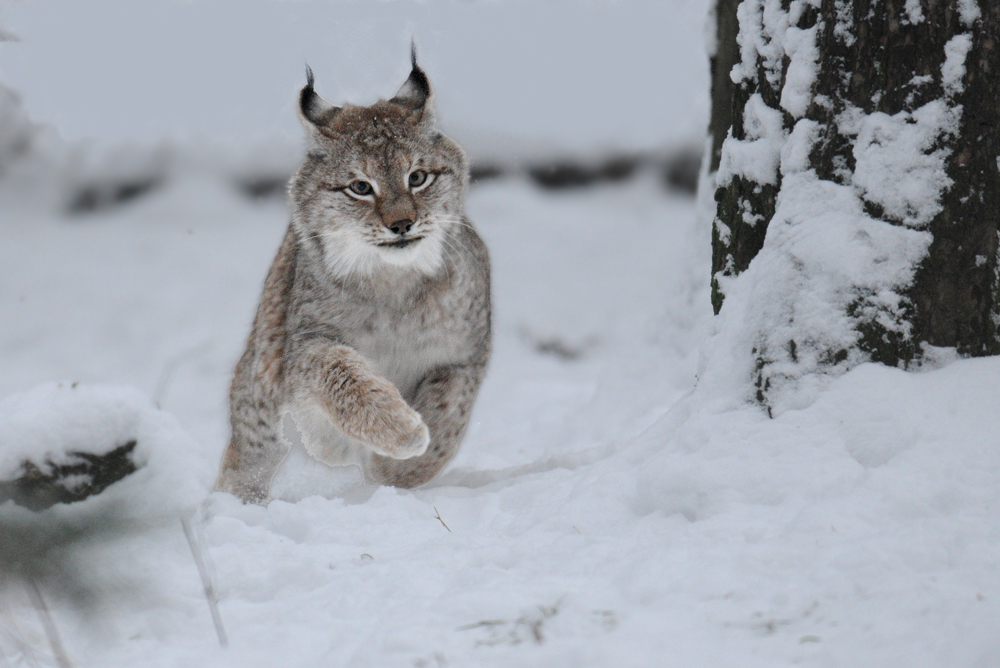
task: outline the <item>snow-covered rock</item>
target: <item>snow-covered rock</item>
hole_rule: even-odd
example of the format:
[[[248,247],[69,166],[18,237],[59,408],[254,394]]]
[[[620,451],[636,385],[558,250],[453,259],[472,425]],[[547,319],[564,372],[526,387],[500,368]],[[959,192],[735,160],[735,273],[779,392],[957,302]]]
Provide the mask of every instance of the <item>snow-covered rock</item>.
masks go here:
[[[92,385],[68,382],[51,382],[24,392],[15,393],[0,401],[0,481],[13,491],[12,481],[52,480],[36,504],[0,498],[0,523],[37,523],[66,522],[80,527],[95,518],[114,513],[123,523],[146,523],[166,518],[175,519],[192,513],[211,489],[216,462],[210,462],[172,416],[156,408],[144,394],[133,388],[104,385]],[[104,470],[91,465],[103,457],[119,469],[110,473],[111,479],[100,479]],[[30,509],[22,506],[41,505]]]

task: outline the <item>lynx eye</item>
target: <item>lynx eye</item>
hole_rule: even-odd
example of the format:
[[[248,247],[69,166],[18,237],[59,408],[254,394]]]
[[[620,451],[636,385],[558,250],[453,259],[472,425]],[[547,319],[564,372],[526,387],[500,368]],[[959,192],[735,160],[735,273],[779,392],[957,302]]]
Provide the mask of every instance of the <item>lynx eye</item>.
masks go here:
[[[348,186],[349,190],[355,195],[363,197],[372,194],[373,190],[371,184],[366,181],[360,180],[354,180]]]
[[[427,171],[418,169],[409,174],[408,183],[411,188],[418,188],[427,184],[429,180],[430,176]]]

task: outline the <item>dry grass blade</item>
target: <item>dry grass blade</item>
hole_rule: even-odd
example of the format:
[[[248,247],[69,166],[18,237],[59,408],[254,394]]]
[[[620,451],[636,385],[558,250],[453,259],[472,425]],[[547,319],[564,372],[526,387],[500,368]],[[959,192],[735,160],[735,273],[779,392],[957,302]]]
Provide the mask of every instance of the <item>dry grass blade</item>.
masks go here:
[[[53,618],[36,583],[33,579],[29,579],[27,589],[40,618],[57,664],[61,668],[71,668],[71,663],[62,644]]]
[[[228,641],[219,610],[216,596],[200,546],[196,538],[192,525],[187,518],[181,518],[181,523],[199,573],[210,612],[218,637],[221,647],[228,647]]]

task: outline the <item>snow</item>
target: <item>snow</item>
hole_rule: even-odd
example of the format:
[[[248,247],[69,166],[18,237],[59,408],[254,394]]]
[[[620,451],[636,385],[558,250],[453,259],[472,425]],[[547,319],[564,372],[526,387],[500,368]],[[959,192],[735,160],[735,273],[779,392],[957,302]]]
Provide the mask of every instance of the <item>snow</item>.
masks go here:
[[[958,6],[960,18],[964,25],[971,28],[975,22],[981,17],[981,10],[978,4],[977,0],[958,0]]]
[[[904,11],[906,12],[906,16],[903,20],[904,23],[914,24],[918,24],[924,21],[925,17],[922,11],[921,0],[906,0]]]
[[[8,87],[0,86],[0,172],[9,161],[11,161],[27,149],[27,137],[30,133],[30,125],[27,116],[21,108],[17,96]]]
[[[965,60],[972,46],[972,35],[967,33],[957,35],[947,42],[945,46],[945,61],[942,66],[942,83],[946,95],[953,96],[964,91],[964,80],[966,73]]]
[[[809,73],[809,62],[814,68],[816,55],[808,46],[809,40],[814,40],[795,27],[807,7],[819,8],[821,0],[791,0],[786,11],[781,0],[749,0],[740,3],[737,12],[740,28],[736,39],[740,47],[741,60],[734,65],[731,75],[733,82],[738,84],[742,81],[757,81],[758,57],[761,58],[768,83],[776,90],[781,86],[784,69],[783,59],[801,48],[801,63],[793,75],[795,79],[796,99],[803,93],[802,87],[815,80],[815,75]]]
[[[935,148],[945,137],[957,133],[962,107],[952,107],[944,100],[934,100],[911,112],[903,111],[891,116],[880,111],[866,115],[855,109],[847,110],[838,121],[843,134],[857,137],[854,149],[856,164],[853,181],[866,200],[881,206],[887,217],[913,227],[925,227],[941,210],[940,197],[952,183],[946,172],[946,161],[951,149]]]
[[[703,28],[703,38],[706,55],[710,58],[716,57],[718,49],[718,0],[711,0],[709,8]]]
[[[103,504],[125,507],[134,521],[127,529],[85,533],[39,552],[32,570],[74,666],[860,666],[865,668],[982,667],[1000,663],[1000,438],[996,418],[1000,359],[957,360],[952,350],[928,351],[935,362],[916,374],[850,359],[821,374],[811,371],[826,352],[845,346],[857,335],[844,309],[888,327],[929,236],[917,222],[932,200],[902,200],[915,227],[890,225],[866,215],[862,195],[885,199],[875,180],[862,187],[821,182],[806,167],[817,127],[801,118],[787,136],[764,112],[750,117],[751,142],[782,132],[782,142],[760,144],[767,175],[779,171],[784,185],[764,248],[748,270],[726,285],[726,302],[719,317],[710,316],[710,229],[715,185],[704,180],[697,202],[670,195],[648,173],[620,186],[544,193],[516,177],[477,184],[469,193],[468,211],[491,250],[494,289],[494,355],[459,457],[433,484],[411,491],[363,486],[355,469],[330,470],[295,447],[276,481],[268,507],[244,506],[226,494],[205,495],[227,439],[226,387],[240,353],[267,266],[287,226],[287,210],[275,200],[250,201],[232,184],[235,165],[251,173],[286,164],[282,147],[258,157],[239,151],[171,144],[167,150],[90,151],[33,138],[34,153],[22,157],[0,179],[0,471],[15,471],[24,457],[57,456],[84,444],[105,450],[134,437],[143,467],[95,498],[34,514],[9,504],[0,506],[0,533],[21,527],[85,527],[108,521]],[[0,665],[56,665],[36,611],[23,583],[7,572],[0,577]],[[32,193],[40,175],[52,177],[49,195],[136,173],[163,179],[147,195],[103,209],[67,216],[64,201]],[[189,517],[217,594],[230,646],[218,644],[200,579],[179,519]],[[897,133],[893,116],[877,120],[881,140],[899,149],[917,145],[922,136]],[[769,373],[772,416],[750,402],[755,371]],[[874,125],[867,148],[878,159]],[[758,370],[753,349],[769,356]]]
[[[816,79],[818,68],[819,52],[815,44],[818,25],[805,30],[789,26],[785,34],[785,48],[790,61],[787,68],[784,87],[782,88],[780,106],[797,119],[804,116],[812,99],[812,87]]]
[[[0,507],[0,521],[40,523],[62,520],[84,522],[112,507],[121,507],[120,520],[143,521],[167,517],[173,520],[194,510],[212,487],[217,462],[205,458],[203,449],[186,434],[172,415],[156,409],[145,395],[136,389],[104,384],[90,385],[66,382],[51,382],[11,395],[0,401],[0,480],[10,480],[23,474],[22,463],[27,460],[44,469],[47,464],[71,464],[76,458],[69,453],[82,452],[101,455],[133,441],[137,444],[130,457],[138,470],[102,493],[77,503],[56,505],[42,514],[28,513],[8,502]]]
[[[746,138],[742,140],[736,139],[730,135],[724,140],[721,159],[715,182],[720,186],[724,186],[730,182],[734,176],[740,176],[761,184],[777,185],[782,145],[786,136],[781,112],[768,106],[759,93],[754,93],[748,100],[743,113]]]
[[[856,40],[856,36],[852,33],[854,22],[853,6],[849,0],[835,0],[834,5],[836,12],[836,22],[834,28],[834,33],[837,38],[843,42],[845,46],[852,47]]]

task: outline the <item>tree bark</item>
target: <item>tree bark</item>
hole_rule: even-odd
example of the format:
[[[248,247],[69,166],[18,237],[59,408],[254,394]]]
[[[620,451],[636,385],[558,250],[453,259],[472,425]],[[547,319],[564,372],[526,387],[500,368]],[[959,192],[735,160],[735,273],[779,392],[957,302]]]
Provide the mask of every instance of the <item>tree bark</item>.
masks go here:
[[[725,140],[752,140],[743,120],[752,97],[758,96],[768,108],[781,115],[784,131],[790,134],[801,120],[815,122],[816,136],[808,156],[808,167],[822,180],[854,188],[863,202],[865,215],[885,223],[929,232],[934,239],[903,292],[898,315],[906,324],[905,329],[882,327],[879,318],[857,318],[857,346],[867,359],[903,367],[921,359],[924,344],[956,348],[959,354],[973,356],[999,354],[1000,288],[997,257],[1000,216],[1000,3],[987,0],[806,0],[718,0],[716,9],[717,47],[712,63],[712,172],[725,162]],[[865,191],[858,173],[859,138],[845,118],[906,118],[908,123],[930,108],[944,108],[959,120],[922,151],[924,156],[943,156],[947,179],[938,196],[939,211],[926,221],[905,206],[893,206]],[[716,188],[716,218],[713,226],[712,301],[717,314],[724,304],[724,282],[743,273],[764,246],[769,224],[782,197],[782,173],[758,180],[745,174],[728,175]],[[769,34],[767,11],[784,13],[791,29],[813,30],[819,66],[809,88],[809,101],[799,114],[787,104],[786,87],[801,84],[801,77],[788,79],[793,56],[772,25]],[[750,52],[756,72],[748,72],[746,42],[756,37],[758,53]],[[830,362],[834,363],[849,351],[831,351]],[[860,302],[847,308],[849,318],[861,310]],[[732,76],[734,64],[743,68],[743,76]]]

